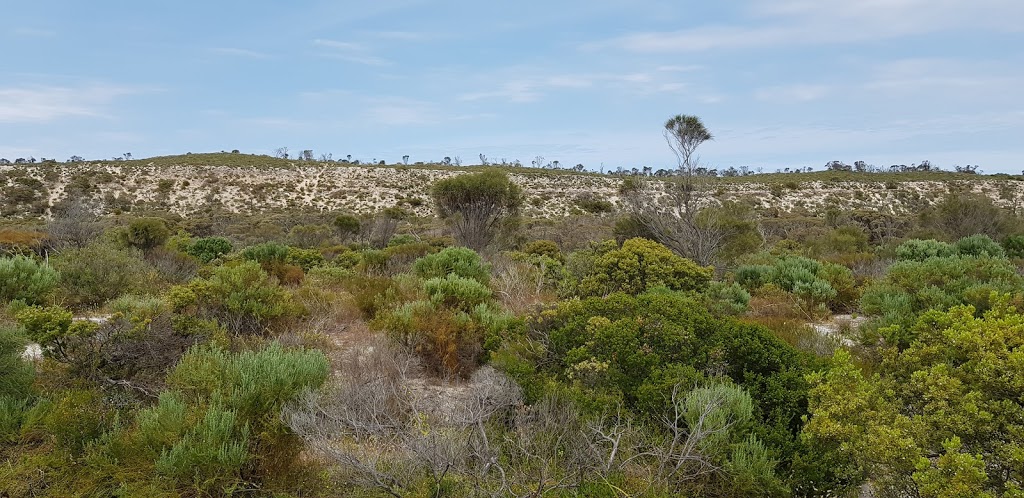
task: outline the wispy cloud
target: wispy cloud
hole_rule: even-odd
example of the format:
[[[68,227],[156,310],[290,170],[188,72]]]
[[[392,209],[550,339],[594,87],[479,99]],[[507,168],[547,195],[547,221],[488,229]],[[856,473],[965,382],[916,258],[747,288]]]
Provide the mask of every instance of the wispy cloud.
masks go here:
[[[347,42],[325,39],[317,39],[313,41],[313,45],[327,50],[319,55],[349,62],[373,66],[387,66],[393,64],[389,60],[373,55],[368,47],[360,43]]]
[[[271,55],[261,52],[247,49],[232,47],[219,47],[215,48],[211,48],[210,51],[216,54],[228,56],[256,59],[268,59],[272,57]]]
[[[16,123],[45,122],[68,117],[99,117],[108,115],[108,105],[118,97],[139,93],[142,89],[119,86],[103,85],[93,85],[78,88],[64,87],[18,87],[0,88],[0,122]]]
[[[577,90],[601,87],[607,88],[614,87],[642,94],[659,93],[676,93],[689,87],[686,83],[668,80],[658,73],[671,73],[675,70],[657,70],[653,72],[644,71],[613,73],[570,73],[541,76],[519,76],[511,78],[501,75],[490,77],[496,82],[492,88],[464,93],[459,96],[459,100],[470,101],[489,99],[501,99],[517,103],[525,103],[538,101],[552,91],[563,90]],[[504,70],[502,74],[517,71]]]
[[[666,32],[640,32],[584,45],[585,49],[618,49],[634,52],[696,52],[720,49],[762,48],[783,45],[836,44],[865,42],[969,28],[1016,32],[1024,31],[1024,25],[1010,20],[1024,18],[1024,3],[1014,0],[979,0],[969,3],[957,0],[866,0],[858,2],[839,0],[755,0],[748,11],[749,23],[709,26]]]
[[[830,92],[830,88],[824,85],[810,84],[793,84],[759,89],[755,93],[755,98],[763,101],[783,103],[804,102],[808,102],[818,100],[827,96]]]

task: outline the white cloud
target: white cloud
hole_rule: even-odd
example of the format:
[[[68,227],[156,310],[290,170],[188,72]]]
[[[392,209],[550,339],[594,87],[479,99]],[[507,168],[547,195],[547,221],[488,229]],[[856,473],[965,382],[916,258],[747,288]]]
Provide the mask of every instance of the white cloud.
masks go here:
[[[46,122],[61,118],[72,117],[98,117],[107,115],[107,106],[119,97],[140,92],[142,90],[125,87],[104,85],[94,85],[79,88],[63,87],[18,87],[0,88],[0,122],[16,123],[21,122]]]
[[[326,57],[361,64],[373,66],[387,66],[393,64],[389,60],[373,55],[368,47],[360,43],[346,42],[324,39],[317,39],[313,41],[313,45],[327,49],[329,51],[319,54]]]
[[[1024,18],[1024,3],[1017,0],[978,0],[971,2],[956,0],[862,0],[854,2],[847,0],[755,0],[748,11],[752,18],[749,24],[708,26],[668,32],[639,32],[600,42],[588,44],[583,48],[596,49],[614,48],[634,52],[696,52],[720,49],[740,49],[787,45],[865,42],[953,30],[984,29],[1011,32],[1024,31],[1024,24],[1015,21]]]
[[[794,102],[808,102],[818,100],[828,95],[830,88],[824,85],[806,84],[794,84],[760,89],[755,92],[755,99],[771,102],[789,103]]]

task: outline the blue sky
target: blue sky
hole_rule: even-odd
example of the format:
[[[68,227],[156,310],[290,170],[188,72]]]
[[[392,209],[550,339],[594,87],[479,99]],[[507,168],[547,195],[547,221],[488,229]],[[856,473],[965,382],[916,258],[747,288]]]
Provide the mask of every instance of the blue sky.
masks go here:
[[[593,169],[672,165],[674,158],[661,137],[661,124],[673,114],[698,114],[717,138],[701,148],[702,161],[710,167],[821,167],[831,159],[879,164],[910,164],[927,159],[940,166],[979,164],[985,172],[1021,172],[1024,164],[1024,0],[738,0],[729,2],[637,0],[585,0],[489,2],[455,0],[123,2],[39,1],[3,3],[5,27],[0,40],[0,157],[105,158],[131,151],[136,157],[236,149],[266,154],[281,146],[362,159],[427,161],[459,155],[465,164],[478,163],[478,154],[528,163],[536,156]]]

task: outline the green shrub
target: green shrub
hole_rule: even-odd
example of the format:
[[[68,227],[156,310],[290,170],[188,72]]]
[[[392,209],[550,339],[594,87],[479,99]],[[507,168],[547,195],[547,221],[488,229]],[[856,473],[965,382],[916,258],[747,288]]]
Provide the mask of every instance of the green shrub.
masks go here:
[[[122,249],[100,242],[93,242],[82,248],[65,250],[53,258],[53,265],[61,274],[61,297],[71,305],[82,306],[95,306],[125,294],[146,294],[154,291],[156,275],[152,267],[145,262],[140,251],[134,248]]]
[[[201,317],[214,318],[233,333],[254,333],[266,331],[278,319],[296,312],[289,293],[272,281],[256,262],[248,261],[236,265],[217,267],[208,279],[197,279],[184,286],[178,286],[171,289],[169,299],[173,308],[182,311],[189,310]]]
[[[450,274],[442,278],[432,278],[424,282],[424,288],[431,302],[438,306],[467,311],[480,304],[488,302],[492,297],[491,290],[485,285],[474,279],[464,278],[454,274]]]
[[[1004,250],[1001,246],[986,235],[979,234],[959,239],[954,245],[957,253],[962,256],[990,257],[1001,258],[1007,256]]]
[[[13,404],[7,410],[11,410],[14,402],[19,401],[29,396],[35,371],[30,364],[23,360],[22,355],[26,344],[14,328],[0,326],[0,403],[6,401]],[[4,434],[4,422],[0,421],[0,437]],[[0,407],[0,412],[4,411]]]
[[[751,296],[742,286],[737,283],[728,284],[721,282],[712,282],[704,294],[707,298],[709,310],[721,315],[740,315],[746,311],[750,302]]]
[[[529,255],[538,256],[545,256],[556,261],[561,261],[564,259],[558,244],[549,240],[534,240],[524,246],[522,252]]]
[[[636,295],[657,287],[665,287],[672,290],[703,291],[710,282],[713,271],[708,267],[702,267],[689,260],[675,255],[667,247],[647,239],[635,238],[624,241],[620,248],[613,249],[596,256],[588,275],[581,280],[578,287],[579,296],[596,296],[619,292]]]
[[[322,253],[316,249],[308,249],[290,248],[286,260],[287,264],[299,267],[304,271],[308,271],[311,269],[325,264],[325,259]]]
[[[204,263],[208,263],[231,252],[233,247],[230,241],[222,237],[205,237],[196,240],[187,246],[186,252]]]
[[[899,260],[910,261],[923,261],[930,258],[939,257],[948,257],[956,254],[957,250],[955,247],[947,243],[934,240],[913,239],[904,242],[897,247],[896,251],[896,255]]]
[[[343,242],[359,233],[361,226],[360,220],[356,216],[346,214],[337,216],[333,221],[333,225]]]
[[[889,268],[884,278],[867,287],[860,301],[862,310],[867,314],[877,316],[872,325],[877,329],[890,328],[881,332],[891,343],[905,346],[913,339],[913,335],[905,335],[921,313],[930,310],[947,310],[956,305],[967,304],[973,305],[979,314],[991,308],[991,298],[993,294],[1011,294],[1019,301],[1024,283],[1024,279],[1006,258],[953,256],[929,258],[923,261],[899,261]]]
[[[1002,246],[1008,257],[1020,259],[1020,258],[1024,258],[1024,235],[1013,235],[1005,238],[1003,241]]]
[[[851,271],[843,266],[794,255],[774,256],[762,255],[758,257],[771,264],[752,264],[738,267],[735,272],[735,280],[746,289],[753,291],[770,285],[799,297],[804,305],[811,308],[825,306],[835,309],[852,306],[857,298],[856,282]]]
[[[417,259],[413,265],[413,272],[422,279],[443,278],[453,274],[460,277],[472,279],[486,285],[490,278],[488,266],[476,252],[471,249],[462,247],[451,247],[436,253],[427,255]]]
[[[157,218],[139,218],[130,222],[127,228],[124,232],[125,241],[127,244],[139,249],[146,250],[162,245],[170,237],[171,233],[163,219]]]
[[[251,261],[255,261],[266,267],[273,264],[284,264],[287,260],[290,250],[289,246],[275,242],[267,242],[245,248],[241,253],[241,258]]]
[[[23,256],[15,256],[11,258],[0,258],[0,301],[22,300],[29,304],[39,304],[44,300],[57,284],[59,279],[58,273],[50,267],[39,263],[33,259]]]

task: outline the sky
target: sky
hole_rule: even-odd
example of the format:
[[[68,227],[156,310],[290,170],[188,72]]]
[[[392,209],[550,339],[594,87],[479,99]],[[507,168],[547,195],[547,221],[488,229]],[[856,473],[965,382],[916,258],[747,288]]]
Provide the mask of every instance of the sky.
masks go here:
[[[716,138],[699,149],[702,163],[711,168],[821,168],[831,160],[905,165],[927,160],[938,166],[979,165],[982,171],[1020,173],[1024,165],[1024,0],[733,0],[726,2],[675,0],[527,0],[486,2],[457,0],[296,1],[222,0],[161,2],[0,0],[5,25],[0,34],[0,157],[105,158],[130,153],[137,157],[229,150],[265,154],[281,147],[361,160],[430,161],[459,156],[464,164],[479,164],[479,156],[528,164],[537,156],[566,165],[584,164],[589,170],[675,165],[675,158],[662,137],[662,123],[675,114],[697,114]]]

